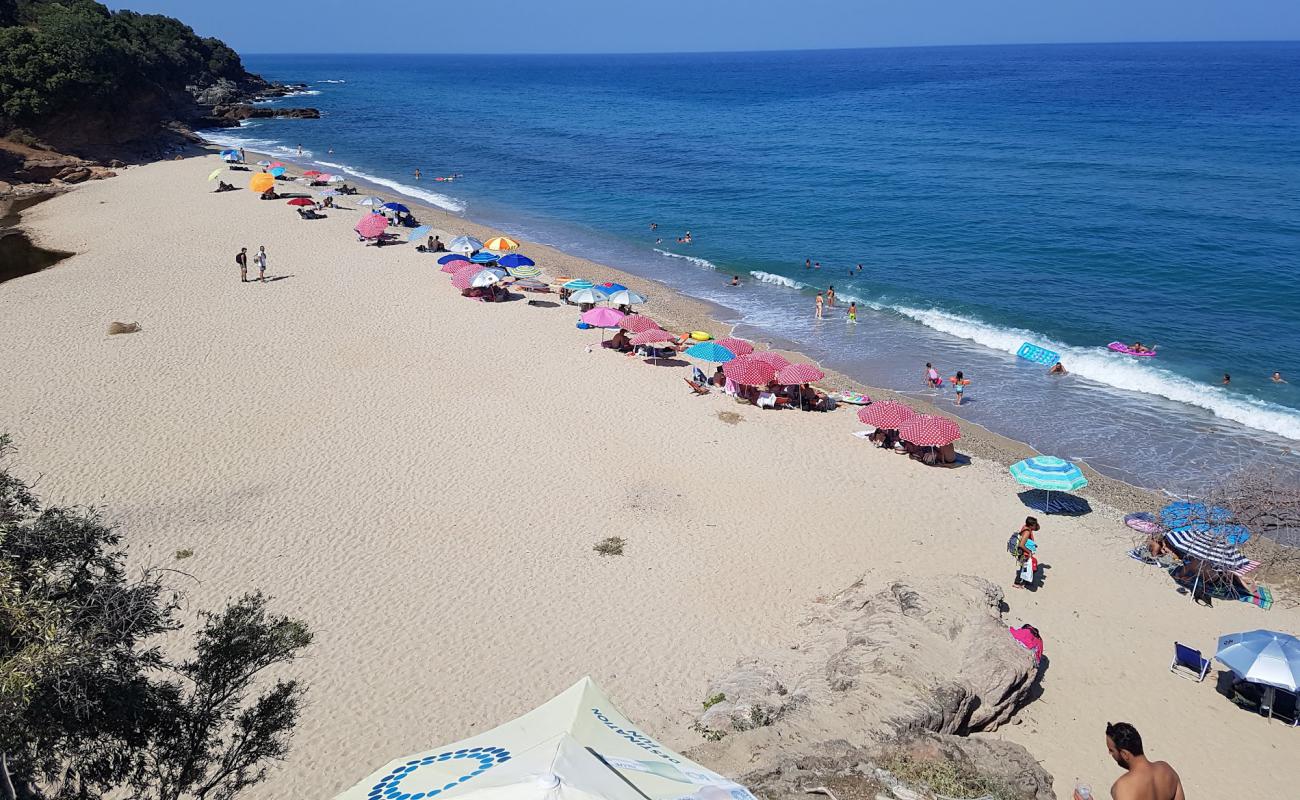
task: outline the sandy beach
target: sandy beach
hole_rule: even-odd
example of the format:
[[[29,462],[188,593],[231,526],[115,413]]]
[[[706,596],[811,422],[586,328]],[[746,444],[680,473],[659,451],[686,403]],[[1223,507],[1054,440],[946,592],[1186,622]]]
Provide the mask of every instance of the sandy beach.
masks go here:
[[[248,797],[332,797],[388,759],[467,736],[528,710],[589,673],[644,728],[678,750],[700,743],[689,727],[710,679],[755,650],[791,642],[811,602],[856,580],[963,572],[987,577],[1007,589],[1008,621],[1034,623],[1047,640],[1043,695],[993,736],[1016,740],[1038,756],[1066,798],[1077,777],[1101,788],[1119,776],[1101,737],[1106,721],[1134,722],[1153,757],[1171,761],[1194,797],[1295,794],[1298,732],[1239,710],[1213,689],[1168,674],[1174,640],[1212,651],[1219,634],[1260,628],[1300,632],[1300,611],[1282,601],[1268,611],[1234,601],[1198,608],[1160,572],[1126,557],[1134,536],[1102,500],[1142,496],[1120,488],[1094,496],[1092,515],[1043,519],[1044,586],[1033,592],[1011,591],[1013,564],[1003,545],[1027,513],[994,450],[1017,447],[975,432],[957,445],[974,460],[960,469],[933,469],[873,448],[849,434],[861,428],[850,408],[827,414],[771,413],[719,396],[695,397],[682,384],[683,366],[656,366],[599,349],[600,332],[576,330],[574,309],[470,302],[413,246],[362,247],[351,231],[364,209],[327,211],[327,220],[304,222],[282,202],[263,202],[247,190],[214,195],[204,179],[218,161],[205,156],[132,168],[27,210],[22,222],[41,245],[78,253],[51,269],[0,284],[0,353],[9,379],[0,395],[0,425],[20,447],[15,466],[51,502],[99,504],[124,531],[136,562],[182,568],[192,610],[259,588],[318,632],[308,658],[293,670],[309,683],[309,702],[290,759]],[[650,283],[526,242],[522,249],[550,274],[618,280],[653,296],[645,312],[678,328],[719,331],[703,306]],[[268,249],[270,282],[240,284],[234,254]],[[443,237],[490,233],[480,226],[420,209]],[[627,538],[625,556],[601,558],[591,545],[610,534]],[[114,320],[141,324],[139,334],[106,336]]]

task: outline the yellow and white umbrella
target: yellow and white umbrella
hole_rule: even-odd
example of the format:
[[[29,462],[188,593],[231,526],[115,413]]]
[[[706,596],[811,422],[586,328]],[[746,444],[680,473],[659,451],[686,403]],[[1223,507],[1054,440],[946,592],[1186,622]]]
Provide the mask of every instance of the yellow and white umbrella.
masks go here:
[[[558,696],[516,719],[474,737],[430,751],[394,760],[335,798],[339,800],[565,800],[755,800],[746,788],[685,758],[655,741],[626,719],[592,680],[586,677]]]
[[[484,244],[483,249],[499,253],[508,251],[519,247],[519,243],[508,237],[495,237],[488,240]]]
[[[208,181],[211,181],[217,178],[224,171],[223,168],[217,168],[212,171],[207,178]]]

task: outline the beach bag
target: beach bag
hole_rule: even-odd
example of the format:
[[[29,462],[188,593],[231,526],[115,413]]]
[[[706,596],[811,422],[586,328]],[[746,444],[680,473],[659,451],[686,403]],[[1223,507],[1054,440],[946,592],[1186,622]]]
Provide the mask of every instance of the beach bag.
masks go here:
[[[1032,558],[1026,558],[1021,567],[1019,577],[1022,582],[1028,584],[1033,584],[1037,564],[1036,560]]]

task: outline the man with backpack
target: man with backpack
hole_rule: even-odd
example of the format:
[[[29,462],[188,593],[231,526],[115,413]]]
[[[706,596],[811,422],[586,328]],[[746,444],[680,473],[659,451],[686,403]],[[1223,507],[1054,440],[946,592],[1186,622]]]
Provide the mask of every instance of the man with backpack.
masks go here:
[[[235,260],[240,270],[240,274],[241,282],[248,282],[247,273],[248,266],[247,249],[244,246],[236,256]]]

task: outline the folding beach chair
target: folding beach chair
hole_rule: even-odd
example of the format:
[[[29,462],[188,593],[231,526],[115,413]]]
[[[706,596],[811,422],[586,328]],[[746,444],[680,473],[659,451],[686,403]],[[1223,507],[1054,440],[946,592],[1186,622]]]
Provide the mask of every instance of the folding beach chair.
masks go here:
[[[684,378],[684,380],[692,390],[695,395],[706,395],[710,394],[710,390],[704,385],[691,380]]]
[[[1198,683],[1204,680],[1210,667],[1210,661],[1204,658],[1199,650],[1193,649],[1180,643],[1174,642],[1174,657],[1170,667],[1170,671],[1182,677],[1193,679]]]
[[[1298,701],[1297,694],[1273,687],[1269,687],[1260,711],[1271,719],[1279,719],[1293,727],[1300,726],[1300,718],[1298,718]]]

